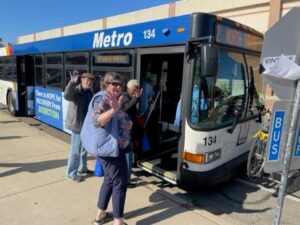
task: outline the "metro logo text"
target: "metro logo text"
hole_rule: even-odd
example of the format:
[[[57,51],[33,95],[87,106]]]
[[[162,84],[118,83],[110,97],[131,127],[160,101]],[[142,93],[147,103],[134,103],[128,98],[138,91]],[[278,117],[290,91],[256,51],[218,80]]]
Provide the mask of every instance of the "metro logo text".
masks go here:
[[[131,32],[123,33],[118,33],[115,31],[113,31],[112,34],[105,35],[105,33],[104,32],[96,33],[94,34],[93,47],[94,48],[105,48],[112,47],[129,46],[131,43],[133,38],[133,34]]]

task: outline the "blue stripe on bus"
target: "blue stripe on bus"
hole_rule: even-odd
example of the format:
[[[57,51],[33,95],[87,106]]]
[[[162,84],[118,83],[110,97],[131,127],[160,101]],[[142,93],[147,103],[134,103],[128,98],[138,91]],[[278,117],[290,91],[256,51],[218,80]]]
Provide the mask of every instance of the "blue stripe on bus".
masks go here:
[[[177,17],[148,22],[120,27],[73,35],[28,43],[13,46],[13,55],[30,54],[47,52],[78,51],[95,49],[115,48],[130,47],[173,44],[186,42],[188,40],[190,31],[190,22],[191,14]],[[178,32],[180,27],[182,32]]]

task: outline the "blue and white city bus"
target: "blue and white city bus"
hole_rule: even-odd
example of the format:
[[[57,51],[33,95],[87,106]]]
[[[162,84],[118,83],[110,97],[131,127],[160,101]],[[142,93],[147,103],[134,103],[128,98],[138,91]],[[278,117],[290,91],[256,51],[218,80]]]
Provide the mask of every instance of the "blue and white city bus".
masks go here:
[[[218,183],[234,175],[245,161],[252,142],[252,137],[261,125],[258,121],[260,114],[259,106],[263,91],[263,85],[259,73],[259,61],[262,42],[263,38],[262,34],[246,26],[230,20],[206,13],[194,13],[187,15],[79,34],[11,46],[10,54],[0,58],[1,103],[6,104],[13,115],[18,114],[32,115],[39,120],[67,132],[64,124],[68,102],[62,97],[64,89],[69,79],[68,73],[76,69],[82,72],[90,72],[100,79],[108,71],[114,71],[123,75],[124,83],[132,78],[138,79],[144,91],[139,104],[141,130],[139,139],[134,141],[137,146],[137,162],[140,167],[174,184],[183,183],[192,184],[192,187]],[[13,82],[13,88],[2,89],[4,82]],[[94,92],[100,89],[99,81],[95,81]]]

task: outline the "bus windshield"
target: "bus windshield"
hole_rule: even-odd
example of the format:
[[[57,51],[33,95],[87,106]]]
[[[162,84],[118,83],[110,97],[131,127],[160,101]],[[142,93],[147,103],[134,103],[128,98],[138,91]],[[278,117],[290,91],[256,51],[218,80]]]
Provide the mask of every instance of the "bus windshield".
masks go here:
[[[250,56],[246,57],[241,53],[219,50],[218,69],[217,76],[207,77],[201,76],[200,71],[201,61],[200,52],[195,56],[193,68],[193,82],[191,92],[191,97],[189,119],[190,123],[197,129],[206,130],[210,130],[232,124],[237,119],[236,110],[238,108],[239,119],[241,117],[246,116],[246,99],[248,96],[248,92],[246,88],[249,82],[245,72],[250,70],[246,66],[245,59],[250,58],[251,64],[246,65],[257,68],[259,64],[259,57]]]

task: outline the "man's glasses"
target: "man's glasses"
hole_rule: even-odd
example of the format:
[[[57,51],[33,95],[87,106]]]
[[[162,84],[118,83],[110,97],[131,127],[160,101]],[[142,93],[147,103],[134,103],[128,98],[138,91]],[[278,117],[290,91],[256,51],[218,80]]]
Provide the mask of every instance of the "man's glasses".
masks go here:
[[[111,84],[111,85],[116,87],[117,86],[121,86],[121,83],[117,82],[110,82],[107,84]]]

